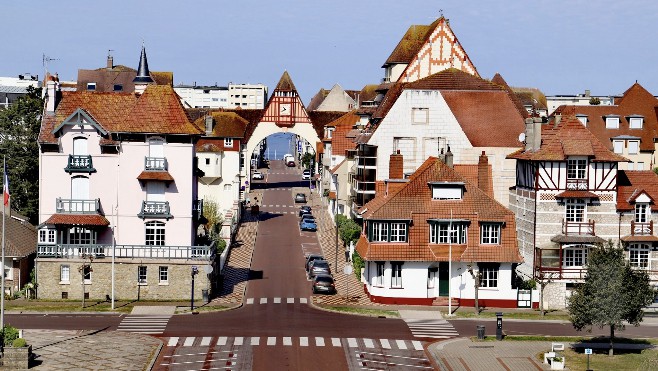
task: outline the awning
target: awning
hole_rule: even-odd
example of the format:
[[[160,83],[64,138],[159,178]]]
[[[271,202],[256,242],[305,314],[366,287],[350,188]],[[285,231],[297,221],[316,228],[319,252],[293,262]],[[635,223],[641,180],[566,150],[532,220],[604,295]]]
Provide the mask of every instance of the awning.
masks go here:
[[[585,235],[568,235],[566,236],[561,234],[553,237],[551,239],[552,242],[561,243],[589,243],[593,244],[598,243],[603,243],[606,241],[602,238],[597,236]]]
[[[109,226],[109,222],[104,216],[97,214],[54,214],[42,224],[59,225],[76,225],[97,226],[104,227]]]
[[[136,178],[140,181],[163,181],[168,184],[174,181],[173,177],[169,173],[168,171],[141,171],[143,172]]]
[[[588,191],[572,190],[567,190],[556,195],[555,197],[558,198],[599,198],[598,195]]]
[[[628,235],[621,238],[621,240],[625,242],[658,242],[658,236],[648,235]]]

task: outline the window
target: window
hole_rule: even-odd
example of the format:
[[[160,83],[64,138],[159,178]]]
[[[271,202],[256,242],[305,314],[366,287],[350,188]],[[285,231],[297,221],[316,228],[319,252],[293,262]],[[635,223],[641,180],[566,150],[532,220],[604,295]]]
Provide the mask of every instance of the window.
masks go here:
[[[644,170],[644,162],[637,162],[636,165],[635,170]]]
[[[233,147],[233,138],[225,138],[224,141],[224,147]]]
[[[576,117],[581,123],[582,125],[587,126],[588,117],[587,115],[577,114]]]
[[[650,249],[648,245],[642,244],[631,244],[629,247],[629,262],[632,267],[645,268],[649,268],[649,261]]]
[[[606,126],[607,129],[618,129],[619,127],[619,117],[615,116],[609,116],[605,118]]]
[[[205,158],[205,163],[206,165],[210,165],[210,158]]]
[[[634,129],[642,129],[643,125],[643,118],[641,117],[630,117],[629,120],[629,128]]]
[[[390,242],[406,242],[407,228],[407,227],[406,223],[391,223],[391,227]]]
[[[645,203],[637,203],[635,206],[635,222],[638,223],[647,223],[648,221],[649,209],[649,205]]]
[[[166,266],[160,266],[159,269],[159,283],[162,284],[168,284],[168,267]]]
[[[497,288],[498,277],[499,269],[499,264],[479,264],[480,276],[480,287],[487,288]]]
[[[96,83],[94,82],[89,82],[91,83],[87,83],[87,90],[90,91],[95,91],[96,89]]]
[[[61,265],[60,268],[60,282],[69,282],[70,280],[70,266],[68,265]]]
[[[224,187],[224,191],[231,191],[232,187],[232,185],[230,184],[225,184]]]
[[[72,227],[68,229],[68,243],[75,245],[90,245],[96,242],[92,239],[93,234],[91,230],[86,228],[78,227]]]
[[[391,276],[391,288],[402,288],[402,262],[391,262],[392,271]]]
[[[585,266],[587,262],[588,248],[584,246],[579,246],[575,247],[569,247],[564,249],[564,267],[580,267]]]
[[[569,159],[567,165],[567,179],[585,179],[586,177],[587,164],[587,160],[583,159]]]
[[[566,202],[566,222],[576,222],[580,223],[584,222],[585,216],[585,201],[582,199],[568,199]]]
[[[114,84],[113,89],[113,90],[118,92],[123,91],[123,85],[121,84]]]
[[[165,224],[162,222],[153,221],[146,223],[145,240],[145,245],[150,246],[165,246]]]
[[[466,244],[467,228],[467,224],[458,222],[448,223],[444,222],[440,223],[430,222],[430,243],[441,244],[453,243],[454,244]]]
[[[39,243],[42,244],[55,244],[55,232],[57,232],[53,229],[40,229],[39,232]]]
[[[486,223],[481,225],[481,244],[500,244],[500,230],[501,224]]]
[[[628,141],[628,154],[638,154],[639,148],[639,141]]]
[[[462,199],[463,190],[463,186],[457,186],[449,187],[434,185],[432,187],[432,198],[435,200],[458,200]]]
[[[613,147],[614,153],[618,153],[619,154],[623,153],[624,141],[616,140],[614,141],[613,142]]]
[[[92,270],[91,265],[84,265],[83,268],[82,273],[85,285],[91,283],[93,268]]]
[[[147,267],[145,266],[138,266],[138,272],[137,276],[138,284],[146,284],[147,282]]]
[[[372,237],[371,242],[387,242],[388,238],[388,223],[374,222],[373,221],[371,228]]]
[[[429,121],[429,109],[427,108],[412,108],[412,123],[415,124],[427,124]]]
[[[383,287],[384,283],[383,278],[384,280],[384,262],[376,262],[376,272],[375,281],[374,285],[376,286]]]

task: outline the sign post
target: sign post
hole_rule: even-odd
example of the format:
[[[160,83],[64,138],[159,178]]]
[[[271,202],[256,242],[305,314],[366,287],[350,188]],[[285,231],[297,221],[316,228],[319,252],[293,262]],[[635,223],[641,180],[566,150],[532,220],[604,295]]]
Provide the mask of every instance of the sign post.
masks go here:
[[[587,371],[591,371],[590,366],[590,355],[592,354],[592,350],[591,348],[587,348],[585,349],[585,353],[587,356]]]
[[[344,275],[345,273],[346,287],[346,304],[349,300],[349,275],[352,274],[353,270],[353,269],[352,265],[348,264],[346,264],[343,269]]]

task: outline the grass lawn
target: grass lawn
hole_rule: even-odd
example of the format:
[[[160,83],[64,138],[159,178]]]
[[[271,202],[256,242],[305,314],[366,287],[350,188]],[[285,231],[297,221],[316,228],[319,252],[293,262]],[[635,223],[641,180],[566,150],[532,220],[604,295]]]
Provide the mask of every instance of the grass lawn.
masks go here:
[[[607,355],[607,349],[596,350],[595,348],[590,356],[590,369],[597,370],[658,370],[658,349],[632,350],[616,350],[615,355],[611,357]],[[573,370],[587,370],[587,356],[581,352],[575,352],[570,349],[566,349],[564,353],[566,361],[564,367]],[[543,362],[543,352],[540,356]]]
[[[569,321],[569,316],[564,312],[549,312],[542,316],[540,312],[536,310],[529,310],[527,311],[505,312],[503,318],[538,320],[562,320]],[[467,309],[460,309],[454,312],[454,317],[459,318],[495,318],[497,313],[493,310],[490,311],[486,310],[477,315],[471,307]]]
[[[134,306],[158,305],[177,306],[177,313],[189,312],[190,307],[190,302],[152,301],[125,301],[119,300],[115,301],[115,309],[112,311],[110,302],[94,300],[86,300],[84,309],[81,301],[66,300],[60,301],[32,300],[5,300],[5,310],[15,312],[101,312],[130,313]],[[195,301],[195,311],[202,312],[221,311],[228,308],[221,306],[203,306],[203,301]]]

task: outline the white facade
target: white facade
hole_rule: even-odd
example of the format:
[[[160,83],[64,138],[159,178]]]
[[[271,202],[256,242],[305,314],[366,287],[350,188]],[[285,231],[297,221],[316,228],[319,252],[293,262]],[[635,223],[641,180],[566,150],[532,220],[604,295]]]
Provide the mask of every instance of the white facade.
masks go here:
[[[28,74],[26,75],[19,75],[19,77],[0,77],[0,108],[6,108],[17,99],[21,96],[27,94],[27,88],[30,86],[37,88],[41,87],[41,81],[38,80],[38,76],[32,76]]]
[[[178,94],[184,107],[191,108],[209,108],[213,109],[220,108],[229,108],[228,95],[228,87],[212,86],[179,85],[174,87],[174,91]]]
[[[267,103],[268,87],[262,84],[239,84],[229,83],[228,90],[228,106],[232,108],[239,107],[246,109],[263,109]]]
[[[590,99],[594,98],[598,98],[600,101],[600,105],[614,105],[614,96],[591,96],[588,90],[584,94],[572,95],[564,95],[546,96],[547,107],[549,114],[553,114],[553,113],[559,106],[564,105],[572,105],[585,106],[590,105]]]
[[[227,211],[231,210],[235,201],[239,200],[240,182],[240,152],[236,151],[224,151],[222,152],[197,152],[198,168],[204,172],[204,177],[199,177],[198,194],[199,199],[208,199],[217,202],[219,210],[225,216]]]

